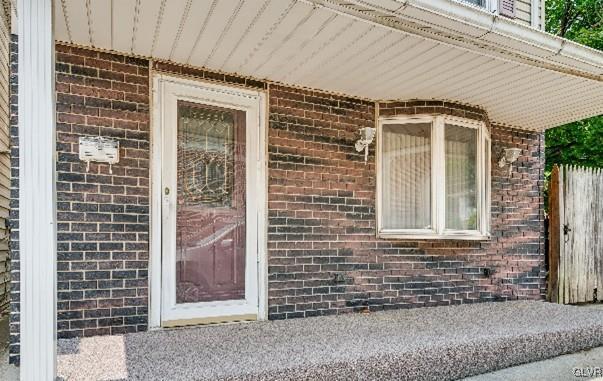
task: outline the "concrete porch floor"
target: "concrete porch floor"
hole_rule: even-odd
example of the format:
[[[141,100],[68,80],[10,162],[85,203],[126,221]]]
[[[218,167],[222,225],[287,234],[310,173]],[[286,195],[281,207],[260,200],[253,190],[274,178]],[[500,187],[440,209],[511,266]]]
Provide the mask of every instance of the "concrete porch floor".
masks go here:
[[[60,380],[196,380],[213,379],[246,380],[322,379],[328,380],[372,379],[393,380],[406,379],[439,380],[456,379],[603,345],[603,310],[536,302],[517,301],[502,303],[490,303],[299,319],[153,331],[121,336],[105,336],[59,341],[58,372]]]

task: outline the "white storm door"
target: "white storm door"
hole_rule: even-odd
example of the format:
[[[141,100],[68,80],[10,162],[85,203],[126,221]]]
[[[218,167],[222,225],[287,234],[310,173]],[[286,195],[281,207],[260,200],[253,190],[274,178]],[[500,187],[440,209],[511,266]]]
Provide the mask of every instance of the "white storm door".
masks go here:
[[[264,98],[262,93],[237,88],[162,76],[159,82],[161,117],[161,233],[162,237],[161,292],[161,326],[170,326],[225,321],[258,319],[259,310],[258,245],[258,218],[261,204],[255,192],[260,181],[258,163],[262,162],[259,138]]]

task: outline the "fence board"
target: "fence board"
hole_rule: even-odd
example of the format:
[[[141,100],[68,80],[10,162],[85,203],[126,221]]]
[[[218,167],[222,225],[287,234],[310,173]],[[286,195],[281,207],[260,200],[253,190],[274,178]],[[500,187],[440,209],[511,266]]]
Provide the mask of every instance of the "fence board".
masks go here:
[[[598,290],[598,299],[603,299],[603,171],[599,169],[582,168],[570,166],[554,167],[551,177],[549,204],[550,237],[549,242],[549,285],[548,294],[549,300],[567,304],[591,302]]]
[[[550,181],[549,192],[549,250],[548,254],[549,258],[549,265],[547,297],[549,301],[555,301],[559,300],[559,275],[561,271],[559,257],[559,236],[560,230],[559,207],[559,168],[556,164],[552,170]]]

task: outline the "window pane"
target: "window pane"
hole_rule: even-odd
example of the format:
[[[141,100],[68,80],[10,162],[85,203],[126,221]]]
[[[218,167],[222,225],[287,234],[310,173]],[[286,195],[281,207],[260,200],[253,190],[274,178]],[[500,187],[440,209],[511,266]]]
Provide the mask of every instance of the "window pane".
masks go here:
[[[465,2],[473,4],[481,7],[485,7],[485,0],[462,0]]]
[[[446,193],[445,228],[459,230],[477,230],[478,215],[477,210],[477,171],[476,167],[477,161],[477,129],[463,127],[452,125],[445,125],[445,189]]]
[[[431,229],[431,123],[415,123],[413,124],[387,124],[383,126],[382,176],[382,224],[384,229]]]

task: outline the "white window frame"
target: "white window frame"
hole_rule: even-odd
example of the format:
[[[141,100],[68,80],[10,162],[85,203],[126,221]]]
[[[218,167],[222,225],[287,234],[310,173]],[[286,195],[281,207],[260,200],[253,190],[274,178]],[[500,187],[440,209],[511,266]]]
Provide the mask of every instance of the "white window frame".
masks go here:
[[[476,5],[464,0],[456,0],[456,1],[464,4],[465,5],[472,6],[481,9],[485,10],[492,13],[498,14],[498,1],[500,0],[485,0],[484,5],[483,7]]]
[[[487,240],[490,236],[491,149],[491,140],[489,132],[484,122],[446,115],[414,115],[379,118],[377,128],[377,145],[376,149],[377,161],[377,195],[376,199],[377,233],[378,238],[401,239],[447,239],[470,240]],[[411,124],[414,123],[431,123],[431,229],[384,229],[381,210],[388,207],[382,204],[382,197],[383,179],[387,175],[383,173],[382,146],[383,126],[389,124]],[[478,230],[457,230],[445,228],[445,204],[446,200],[445,187],[445,138],[444,133],[446,124],[476,129],[478,131],[477,138],[477,170]],[[486,163],[486,156],[490,158]]]

